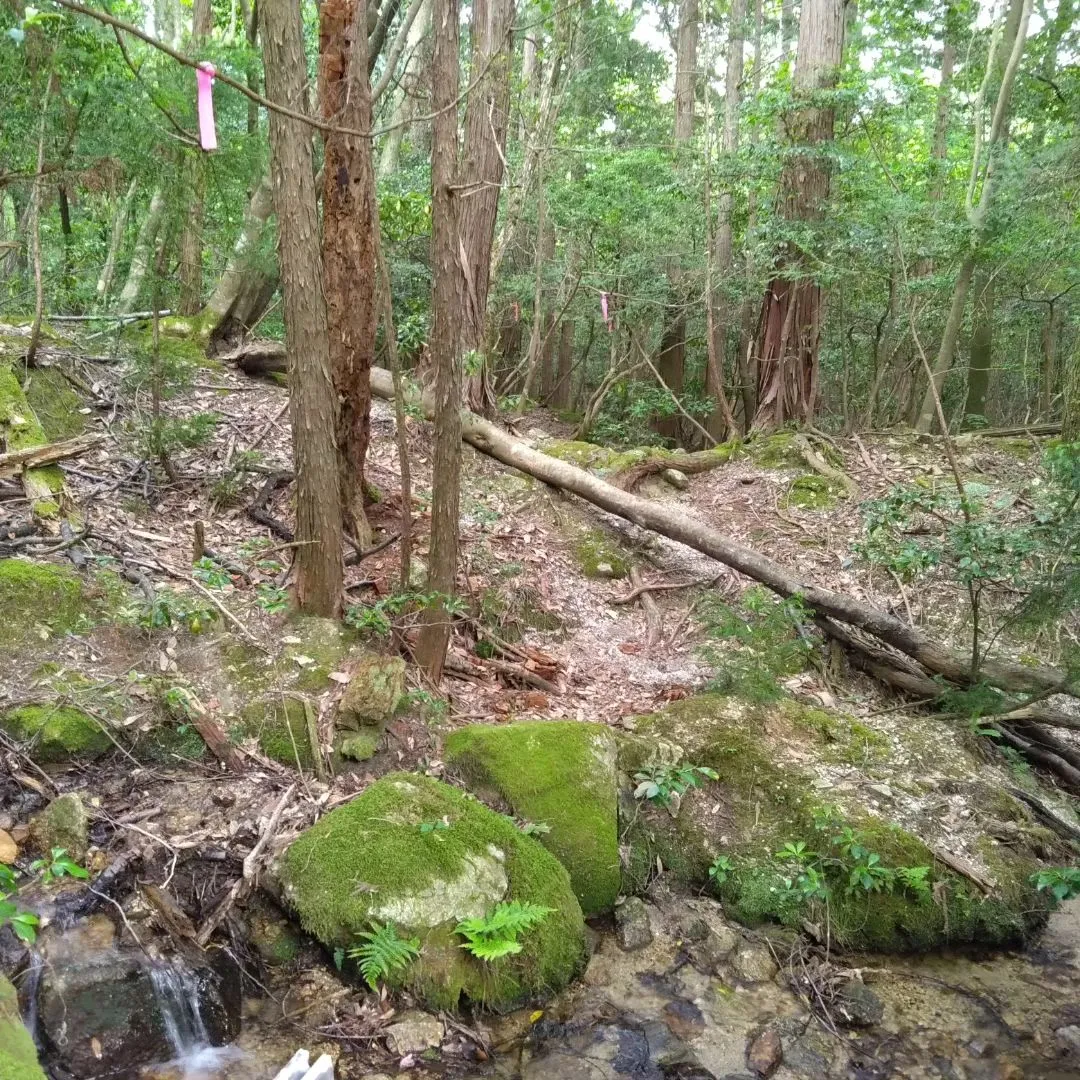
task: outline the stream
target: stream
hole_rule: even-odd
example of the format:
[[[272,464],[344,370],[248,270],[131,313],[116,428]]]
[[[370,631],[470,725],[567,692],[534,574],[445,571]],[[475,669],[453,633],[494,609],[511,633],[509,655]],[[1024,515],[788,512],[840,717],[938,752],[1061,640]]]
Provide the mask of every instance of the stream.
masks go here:
[[[827,966],[782,935],[751,933],[726,921],[712,900],[653,895],[629,941],[625,930],[606,927],[593,933],[593,954],[581,979],[541,1009],[526,1008],[504,1016],[478,1015],[470,1024],[487,1042],[487,1061],[470,1065],[454,1053],[450,1028],[426,1050],[389,1058],[385,1053],[341,1051],[336,1074],[339,1080],[373,1080],[384,1077],[457,1077],[463,1080],[743,1080],[767,1075],[782,1080],[877,1080],[891,1077],[957,1080],[1060,1080],[1080,1076],[1080,900],[1056,912],[1042,938],[1026,952],[977,957],[960,955],[833,957]],[[236,1042],[224,1050],[207,1048],[191,985],[182,984],[173,969],[160,968],[155,979],[178,1060],[142,1071],[143,1080],[270,1080],[304,1038],[291,1025],[271,1022],[257,1000],[244,1003],[247,1020]],[[409,1011],[436,1031],[442,1027],[433,1018]],[[791,991],[793,975],[804,995]],[[317,1049],[337,1052],[329,1041]]]

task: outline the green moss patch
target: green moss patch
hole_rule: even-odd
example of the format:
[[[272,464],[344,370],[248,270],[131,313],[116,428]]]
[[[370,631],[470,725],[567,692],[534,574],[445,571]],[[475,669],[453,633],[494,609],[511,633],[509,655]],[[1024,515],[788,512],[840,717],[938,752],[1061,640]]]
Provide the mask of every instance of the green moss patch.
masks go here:
[[[560,990],[579,972],[584,958],[584,928],[581,910],[565,870],[552,855],[508,820],[451,786],[422,775],[397,773],[378,780],[351,802],[329,813],[288,847],[279,867],[285,896],[307,930],[328,947],[351,947],[372,922],[393,922],[401,934],[421,938],[421,956],[393,977],[431,1007],[454,1008],[462,997],[495,1009],[506,1009]],[[523,951],[486,964],[465,951],[453,929],[460,920],[489,913],[499,901],[518,899],[555,909],[521,937]],[[439,822],[447,826],[421,831],[421,825]]]
[[[34,562],[24,559],[0,559],[0,647],[37,643],[52,636],[87,628],[126,601],[128,590],[116,575],[107,571],[98,571],[88,581],[69,568],[49,563]]]
[[[13,710],[0,717],[0,727],[18,741],[31,744],[30,754],[38,763],[57,763],[83,759],[93,759],[108,751],[113,744],[96,720],[79,709],[54,703],[27,705]]]
[[[576,546],[576,553],[579,565],[585,576],[591,578],[625,578],[629,572],[629,561],[617,546],[600,530],[594,529],[585,533]]]
[[[647,764],[684,763],[713,767],[720,778],[686,794],[675,818],[660,806],[639,803],[624,793],[621,806],[622,842],[630,849],[626,888],[641,888],[659,858],[664,867],[690,886],[709,886],[709,863],[724,855],[731,866],[718,890],[730,914],[750,925],[772,920],[798,929],[806,921],[828,929],[832,942],[847,947],[899,952],[962,944],[996,947],[1024,942],[1045,923],[1049,903],[1029,882],[1038,862],[1020,850],[989,843],[983,857],[997,885],[984,897],[971,883],[947,870],[916,835],[868,813],[826,807],[812,777],[781,755],[781,744],[790,744],[800,729],[816,741],[851,747],[861,739],[851,719],[787,702],[767,713],[729,698],[703,694],[639,719],[620,747],[620,767],[629,773]],[[846,874],[832,863],[828,904],[805,896],[792,886],[798,875],[798,864],[776,856],[788,844],[805,844],[807,851],[834,857],[834,837],[848,826],[888,869],[929,866],[929,891],[849,889]]]
[[[4,976],[0,974],[0,1079],[5,1080],[45,1080],[45,1075],[38,1062],[36,1050],[29,1032],[21,1021],[16,989]]]
[[[835,506],[844,493],[841,486],[818,474],[807,474],[794,479],[781,499],[781,505],[786,508],[792,507],[811,510],[826,510]]]
[[[33,371],[25,396],[38,419],[48,442],[80,436],[85,430],[86,418],[79,410],[84,406],[82,401],[62,372],[56,367],[40,367]]]
[[[349,682],[337,709],[337,722],[339,726],[354,729],[374,727],[380,728],[391,718],[403,699],[405,691],[405,662],[398,656],[389,657],[372,654],[362,656],[351,669]]]
[[[81,862],[85,859],[89,844],[89,821],[86,809],[79,795],[73,791],[55,798],[31,823],[31,839],[39,852],[46,854],[56,847],[63,848],[74,861]]]
[[[478,725],[460,729],[448,737],[445,747],[446,764],[480,797],[493,796],[505,802],[519,818],[549,826],[551,832],[539,834],[537,839],[565,865],[584,914],[589,917],[611,910],[620,891],[620,863],[618,846],[615,742],[610,729],[600,725],[570,721],[540,722],[495,727]]]
[[[303,697],[295,694],[283,694],[252,703],[241,711],[237,734],[255,739],[260,750],[272,760],[293,768],[310,769],[314,767]]]

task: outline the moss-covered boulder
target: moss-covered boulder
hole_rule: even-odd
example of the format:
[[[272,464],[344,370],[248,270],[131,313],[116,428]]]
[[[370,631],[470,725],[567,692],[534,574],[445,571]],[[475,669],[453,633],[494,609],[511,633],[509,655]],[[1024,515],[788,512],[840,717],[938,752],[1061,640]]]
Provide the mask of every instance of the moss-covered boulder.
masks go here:
[[[63,848],[71,859],[80,862],[85,859],[89,846],[89,818],[85,807],[78,793],[69,792],[52,800],[44,810],[34,818],[31,824],[31,839],[38,850],[45,855],[54,848]]]
[[[75,760],[93,759],[108,751],[113,744],[99,722],[78,708],[54,703],[25,705],[0,716],[0,728],[20,742],[29,744],[31,756],[39,763],[60,763]]]
[[[837,945],[885,951],[920,951],[958,943],[994,947],[1024,942],[1045,923],[1050,903],[1029,881],[1039,862],[1021,844],[1011,847],[984,838],[978,848],[995,886],[988,894],[944,866],[919,836],[848,799],[843,807],[827,801],[811,767],[812,744],[799,736],[820,729],[820,716],[830,717],[830,739],[855,745],[861,740],[849,718],[788,702],[760,708],[729,698],[703,694],[634,721],[634,733],[620,743],[620,765],[627,779],[621,798],[623,842],[629,853],[627,889],[644,886],[659,858],[662,866],[688,885],[717,887],[729,913],[749,925],[774,920],[791,927],[816,926]],[[635,800],[630,785],[632,775],[644,771],[669,783],[677,765],[704,766],[716,771],[717,781],[702,780],[666,809],[661,800]],[[873,854],[872,869],[865,879],[857,872]]]
[[[389,657],[372,654],[362,656],[350,671],[350,680],[337,709],[336,722],[339,727],[355,730],[367,727],[381,728],[393,715],[404,697],[406,667],[403,659],[397,656]]]
[[[0,974],[0,1080],[45,1080],[45,1075],[38,1062],[36,1049],[30,1034],[21,1021],[16,989],[4,976]]]
[[[586,918],[612,910],[621,886],[617,817],[616,744],[612,731],[602,725],[568,721],[538,722],[498,726],[472,725],[450,734],[445,745],[445,763],[477,796],[506,805],[516,816],[551,830],[535,834],[542,844],[564,864]]]
[[[351,802],[331,812],[292,843],[278,865],[285,898],[307,930],[329,948],[349,948],[360,943],[357,935],[370,929],[372,922],[392,922],[402,936],[417,936],[421,942],[420,956],[404,969],[389,973],[390,981],[407,987],[430,1007],[455,1008],[462,998],[500,1011],[548,995],[566,985],[580,971],[585,953],[583,916],[565,870],[552,855],[508,820],[455,788],[420,774],[395,773],[380,779]],[[465,950],[454,928],[461,920],[489,915],[499,902],[514,900],[542,905],[553,911],[521,936],[522,951],[491,962],[480,961]]]
[[[261,698],[243,709],[236,732],[239,737],[254,739],[260,751],[272,760],[287,766],[304,770],[313,768],[314,762],[308,727],[306,707],[315,707],[313,703],[305,703],[305,695],[290,693],[279,693],[276,698]]]

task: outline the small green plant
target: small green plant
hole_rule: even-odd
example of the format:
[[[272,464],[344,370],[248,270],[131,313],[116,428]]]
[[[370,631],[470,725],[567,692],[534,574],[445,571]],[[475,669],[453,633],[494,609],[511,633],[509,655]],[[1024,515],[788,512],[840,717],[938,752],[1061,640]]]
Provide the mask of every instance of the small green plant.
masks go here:
[[[32,873],[40,873],[42,884],[47,886],[60,878],[67,876],[78,879],[87,879],[89,875],[88,871],[68,857],[66,849],[61,847],[53,847],[47,858],[40,858],[31,863],[29,868]]]
[[[0,864],[0,927],[9,926],[18,939],[30,945],[35,941],[39,917],[33,913],[21,908],[11,899],[17,888],[15,873],[6,864]]]
[[[491,913],[483,917],[464,920],[457,924],[454,931],[467,940],[460,946],[480,959],[490,961],[512,954],[521,952],[523,945],[517,940],[519,935],[544,919],[554,909],[527,902],[511,901],[497,904]]]
[[[716,885],[721,885],[726,882],[734,870],[733,864],[731,858],[725,855],[718,855],[713,861],[708,872],[709,876]]]
[[[232,584],[232,580],[229,574],[214,560],[207,556],[203,556],[193,565],[193,576],[209,588],[222,589]]]
[[[1036,885],[1037,891],[1049,891],[1057,903],[1080,896],[1080,867],[1047,868],[1032,876],[1031,881]]]
[[[550,825],[545,822],[536,822],[526,821],[519,827],[524,834],[531,836],[547,835],[552,831]]]
[[[634,794],[636,798],[654,801],[670,809],[673,795],[682,796],[688,790],[699,786],[701,778],[717,780],[719,775],[713,768],[684,764],[682,765],[660,765],[647,768],[634,774],[634,778],[637,783]]]
[[[399,617],[417,615],[423,611],[441,604],[445,613],[451,617],[466,613],[465,602],[458,596],[446,596],[437,592],[404,592],[390,595],[371,605],[355,605],[348,608],[345,617],[346,624],[355,629],[384,637],[389,635]]]
[[[419,689],[413,689],[408,692],[407,699],[408,705],[417,707],[422,718],[429,722],[436,723],[445,719],[449,714],[449,703],[445,698],[437,697],[427,690]]]
[[[929,880],[930,866],[904,866],[896,868],[895,875],[896,881],[904,888],[920,899],[929,899],[932,892]]]
[[[278,614],[289,610],[289,599],[287,590],[282,587],[266,582],[260,582],[256,587],[256,602],[258,606],[269,614]]]
[[[711,596],[704,598],[702,605],[702,622],[706,639],[700,650],[702,657],[717,670],[711,684],[712,689],[732,693],[758,704],[775,700],[784,694],[779,677],[797,674],[805,668],[814,647],[813,640],[803,628],[812,624],[812,613],[798,596],[779,600],[762,587],[752,587],[745,592],[738,607]]]
[[[435,822],[424,822],[419,825],[419,832],[423,835],[428,835],[437,831],[446,830],[450,829],[450,823],[445,817]]]
[[[379,981],[385,979],[391,972],[405,967],[420,954],[420,942],[418,938],[402,939],[391,921],[381,926],[373,920],[370,931],[361,931],[358,936],[364,940],[363,944],[354,946],[347,951],[347,955],[356,961],[363,977],[370,989],[377,990]]]
[[[193,633],[198,634],[217,619],[219,614],[214,607],[205,605],[198,597],[168,589],[162,589],[157,592],[153,601],[127,610],[124,615],[138,625],[150,630],[169,629],[179,626],[184,626]]]

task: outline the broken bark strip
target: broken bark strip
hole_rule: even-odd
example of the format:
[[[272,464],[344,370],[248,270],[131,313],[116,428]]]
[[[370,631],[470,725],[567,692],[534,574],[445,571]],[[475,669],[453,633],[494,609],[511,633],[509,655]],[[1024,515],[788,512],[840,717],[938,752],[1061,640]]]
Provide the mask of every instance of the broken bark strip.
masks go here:
[[[28,469],[36,468],[81,455],[101,443],[105,437],[97,434],[90,434],[52,443],[24,447],[0,454],[0,470],[17,467]]]
[[[490,422],[462,410],[462,438],[487,455],[555,487],[562,488],[611,513],[684,544],[756,580],[783,597],[798,596],[821,614],[860,628],[918,661],[927,669],[963,686],[970,682],[971,657],[936,641],[897,617],[847,595],[802,581],[776,562],[732,540],[677,507],[656,503],[621,489],[570,464],[533,449]],[[1080,694],[1067,675],[1052,668],[986,659],[979,672],[984,680],[1004,690]],[[380,368],[372,368],[372,393],[389,400],[392,394],[391,373]]]
[[[231,771],[239,773],[244,771],[243,760],[238,750],[230,741],[225,731],[196,696],[185,688],[176,685],[163,698],[166,709],[179,723],[190,723],[198,732],[211,752]]]

